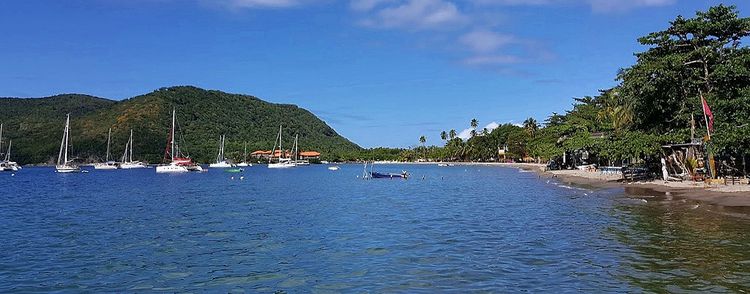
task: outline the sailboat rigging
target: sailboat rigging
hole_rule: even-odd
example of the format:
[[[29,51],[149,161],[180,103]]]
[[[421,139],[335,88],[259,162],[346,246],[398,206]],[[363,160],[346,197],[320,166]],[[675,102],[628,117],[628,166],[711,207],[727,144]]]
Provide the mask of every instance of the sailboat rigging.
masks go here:
[[[192,171],[203,171],[202,167],[196,164],[188,157],[180,157],[181,154],[179,150],[179,146],[175,139],[176,117],[176,111],[173,107],[172,116],[172,125],[171,127],[167,145],[165,149],[165,160],[169,160],[168,164],[157,166],[156,169],[156,173],[176,173]]]
[[[117,162],[109,160],[110,150],[111,136],[112,130],[110,127],[108,133],[107,145],[105,162],[101,163],[94,164],[94,168],[98,170],[113,170],[117,169]]]
[[[69,138],[70,126],[70,114],[67,114],[65,127],[64,130],[56,166],[56,171],[59,173],[74,173],[82,171],[79,166],[74,164],[72,160],[69,160],[69,148],[70,142]]]
[[[282,126],[280,125],[278,134],[274,143],[274,147],[271,154],[269,158],[268,168],[288,168],[295,167],[296,165],[291,158],[285,158],[285,152],[282,147]],[[276,144],[278,141],[279,150],[278,161],[275,163],[272,162],[276,153]]]

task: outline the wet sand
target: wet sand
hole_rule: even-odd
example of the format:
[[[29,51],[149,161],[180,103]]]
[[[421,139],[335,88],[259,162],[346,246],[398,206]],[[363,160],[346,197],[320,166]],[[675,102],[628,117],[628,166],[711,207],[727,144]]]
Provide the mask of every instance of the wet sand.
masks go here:
[[[606,188],[612,188],[623,187],[626,193],[633,195],[653,194],[670,196],[695,200],[721,206],[744,207],[750,207],[750,185],[708,185],[704,183],[687,181],[683,182],[666,182],[661,180],[642,182],[624,182],[621,176],[617,175],[603,175],[598,172],[589,172],[574,170],[550,171],[544,171],[540,169],[540,174],[547,177],[556,178],[560,181],[575,184]]]

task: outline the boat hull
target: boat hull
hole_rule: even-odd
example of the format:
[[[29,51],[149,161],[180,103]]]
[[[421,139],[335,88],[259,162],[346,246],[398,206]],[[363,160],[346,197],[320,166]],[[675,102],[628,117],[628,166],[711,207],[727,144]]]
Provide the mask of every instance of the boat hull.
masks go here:
[[[156,169],[156,173],[182,173],[189,172],[188,168],[184,166],[170,165],[166,165],[164,166],[157,166]]]
[[[133,169],[148,168],[148,166],[142,163],[121,163],[120,165],[120,169]]]
[[[68,166],[66,165],[62,166],[58,165],[57,167],[56,165],[56,172],[59,173],[76,173],[81,172],[81,169],[79,167],[75,166]]]
[[[231,168],[235,166],[235,165],[225,162],[219,162],[215,163],[209,164],[209,167],[212,168]]]
[[[268,164],[268,168],[279,169],[288,168],[292,168],[296,166],[296,165],[292,163],[285,162],[283,163],[270,163]]]
[[[105,163],[102,163],[94,165],[94,169],[99,170],[115,170],[119,167],[115,164]]]
[[[408,174],[401,174],[385,173],[371,172],[371,178],[404,178],[404,179],[408,177]]]

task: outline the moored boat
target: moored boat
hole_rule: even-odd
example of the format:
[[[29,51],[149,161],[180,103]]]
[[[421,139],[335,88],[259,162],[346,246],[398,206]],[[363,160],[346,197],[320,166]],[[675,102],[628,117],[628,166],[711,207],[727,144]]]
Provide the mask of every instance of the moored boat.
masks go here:
[[[110,151],[111,133],[111,127],[108,132],[107,148],[106,151],[105,162],[97,163],[94,165],[94,169],[101,170],[116,170],[118,167],[118,163],[114,161],[110,161],[109,158]]]
[[[130,136],[128,141],[126,144],[124,153],[121,159],[121,163],[119,165],[119,169],[133,169],[148,168],[147,164],[140,161],[133,160],[133,131],[131,128],[130,132]]]
[[[403,172],[399,174],[397,173],[386,173],[374,172],[370,172],[371,179],[372,178],[403,178],[405,179],[409,177],[409,174],[405,171],[401,171]]]
[[[291,168],[297,166],[291,158],[284,158],[284,151],[282,147],[282,127],[280,124],[279,132],[276,140],[274,144],[274,148],[272,150],[271,156],[269,159],[268,168]],[[271,162],[273,161],[276,149],[276,142],[278,142],[279,150],[279,157],[276,163]]]
[[[67,114],[65,126],[61,144],[59,153],[56,165],[56,172],[61,173],[76,173],[81,171],[80,167],[72,162],[74,161],[68,159],[70,140],[69,142],[70,122],[70,114]]]
[[[209,164],[209,167],[214,168],[230,168],[236,166],[233,164],[228,162],[224,156],[225,140],[225,135],[221,135],[220,137],[219,144],[219,150],[217,155],[216,162],[214,163]]]
[[[180,173],[192,171],[203,171],[202,167],[196,164],[188,157],[180,157],[180,150],[175,138],[176,114],[176,110],[173,108],[172,117],[172,126],[170,130],[169,138],[167,147],[165,149],[165,162],[167,158],[169,161],[167,164],[158,166],[156,168],[156,173]]]
[[[9,141],[8,148],[5,153],[5,155],[2,161],[0,161],[0,171],[7,171],[14,172],[19,170],[22,169],[17,163],[10,160],[11,149],[12,145],[12,141]],[[2,154],[2,140],[3,126],[4,125],[0,124],[0,154]]]

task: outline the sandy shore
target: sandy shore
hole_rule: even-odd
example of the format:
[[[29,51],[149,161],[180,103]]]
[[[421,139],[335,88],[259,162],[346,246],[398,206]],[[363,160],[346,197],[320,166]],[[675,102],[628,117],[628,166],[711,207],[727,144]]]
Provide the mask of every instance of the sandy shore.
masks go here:
[[[595,172],[576,170],[567,170],[545,171],[545,164],[524,163],[468,162],[456,162],[451,164],[458,166],[464,165],[497,166],[523,169],[536,172],[545,177],[554,178],[559,181],[571,184],[605,188],[623,188],[625,192],[634,195],[655,194],[695,200],[721,206],[742,207],[750,207],[750,185],[709,185],[702,182],[685,181],[681,182],[666,182],[661,180],[629,183],[622,181],[622,176],[614,174],[604,174],[600,172]],[[409,164],[421,164],[436,165],[436,162],[414,162]],[[406,164],[402,161],[397,164]]]
[[[661,180],[629,183],[622,181],[621,175],[606,175],[599,172],[591,172],[576,170],[562,170],[560,171],[541,171],[540,173],[546,176],[557,178],[561,181],[573,184],[581,184],[599,187],[605,187],[610,188],[621,187],[625,189],[625,192],[632,194],[660,194],[696,200],[722,206],[737,206],[750,207],[750,185],[710,185],[700,182],[693,182],[689,181],[679,182],[666,182]]]

